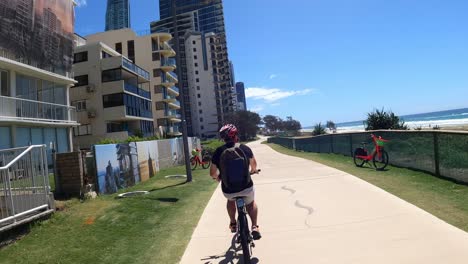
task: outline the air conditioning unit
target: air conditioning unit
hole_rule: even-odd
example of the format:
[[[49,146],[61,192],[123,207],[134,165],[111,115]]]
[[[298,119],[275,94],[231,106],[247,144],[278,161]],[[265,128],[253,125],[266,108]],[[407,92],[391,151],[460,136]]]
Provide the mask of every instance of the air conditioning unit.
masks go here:
[[[88,113],[88,118],[95,118],[96,116],[96,111],[92,110],[89,110]]]
[[[95,86],[93,85],[88,85],[86,88],[86,89],[88,93],[92,93],[95,92]]]

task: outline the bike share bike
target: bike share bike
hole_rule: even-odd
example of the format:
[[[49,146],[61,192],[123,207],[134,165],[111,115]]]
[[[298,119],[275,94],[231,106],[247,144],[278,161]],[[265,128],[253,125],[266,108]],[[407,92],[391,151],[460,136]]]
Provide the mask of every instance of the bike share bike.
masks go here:
[[[356,166],[361,167],[366,163],[372,160],[374,167],[378,170],[384,170],[387,165],[388,165],[389,159],[388,153],[384,149],[385,143],[389,141],[382,138],[383,137],[378,137],[371,133],[371,137],[375,147],[374,151],[369,155],[366,146],[367,142],[362,142],[362,147],[355,149],[353,157],[354,162]]]
[[[255,246],[254,240],[252,236],[250,231],[248,222],[246,205],[244,201],[244,197],[235,197],[236,205],[238,214],[236,240],[237,243],[240,243],[243,251],[243,258],[245,264],[250,264],[251,262],[252,250]],[[252,175],[257,174],[262,170],[258,169],[257,171],[249,173]]]
[[[196,149],[192,151],[192,156],[190,159],[191,169],[194,170],[196,169],[198,165],[201,165],[203,169],[208,169],[211,165],[211,155],[204,151],[202,153],[202,159],[200,159],[200,155],[199,154],[200,150],[198,149]]]

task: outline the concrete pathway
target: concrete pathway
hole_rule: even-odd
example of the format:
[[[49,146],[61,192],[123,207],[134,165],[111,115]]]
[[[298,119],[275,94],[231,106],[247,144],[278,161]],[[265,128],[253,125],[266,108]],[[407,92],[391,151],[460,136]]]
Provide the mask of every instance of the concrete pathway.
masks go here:
[[[259,207],[259,223],[263,238],[257,242],[253,252],[256,263],[297,263],[378,264],[389,263],[393,264],[416,263],[433,264],[450,263],[468,263],[468,234],[448,224],[426,212],[372,185],[344,172],[310,161],[277,153],[267,146],[255,142],[250,144],[257,158],[262,173],[254,176],[256,191],[256,197]],[[225,200],[219,187],[211,199],[193,235],[181,262],[185,264],[202,263],[240,263],[241,249],[235,252],[228,226],[229,221],[225,208]]]

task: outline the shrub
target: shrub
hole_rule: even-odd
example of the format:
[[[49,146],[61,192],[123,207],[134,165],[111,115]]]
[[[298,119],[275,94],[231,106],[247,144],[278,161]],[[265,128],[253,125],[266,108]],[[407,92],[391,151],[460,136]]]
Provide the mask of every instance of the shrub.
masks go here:
[[[312,134],[315,136],[319,135],[326,134],[325,127],[320,124],[322,123],[319,123],[315,125]]]
[[[363,123],[365,123],[366,130],[370,130],[391,129],[404,130],[408,130],[408,128],[403,121],[391,111],[386,112],[384,109],[380,110],[377,109],[372,112],[368,114],[367,120]]]

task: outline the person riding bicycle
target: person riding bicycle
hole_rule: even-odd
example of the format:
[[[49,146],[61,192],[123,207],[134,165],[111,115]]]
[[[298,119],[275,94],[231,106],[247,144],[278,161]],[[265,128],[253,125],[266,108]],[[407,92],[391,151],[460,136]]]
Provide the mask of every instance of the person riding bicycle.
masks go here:
[[[236,208],[235,197],[243,197],[246,205],[247,210],[252,222],[252,237],[256,240],[260,239],[261,235],[257,224],[258,208],[254,198],[255,194],[253,182],[249,174],[257,172],[257,163],[252,151],[249,147],[243,144],[239,144],[238,131],[236,127],[230,123],[222,127],[219,132],[221,138],[226,143],[222,146],[217,148],[212,158],[212,165],[210,170],[210,174],[212,178],[221,182],[222,191],[227,200],[227,209],[230,220],[229,228],[233,234],[237,229],[237,222],[235,217],[236,213]],[[226,158],[228,152],[234,153],[239,157],[241,161],[235,160],[234,163]],[[231,165],[226,165],[228,163]]]

